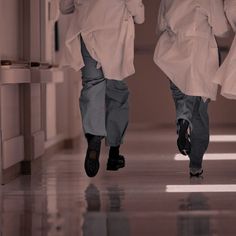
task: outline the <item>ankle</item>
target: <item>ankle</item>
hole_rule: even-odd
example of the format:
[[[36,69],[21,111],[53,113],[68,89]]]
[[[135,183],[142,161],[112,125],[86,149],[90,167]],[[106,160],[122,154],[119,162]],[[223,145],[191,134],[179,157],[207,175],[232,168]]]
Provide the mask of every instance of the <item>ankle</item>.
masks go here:
[[[96,150],[100,149],[101,143],[102,138],[103,140],[103,136],[93,135],[91,134],[87,134],[85,135],[88,143],[88,147],[91,149]]]
[[[109,156],[119,156],[119,150],[120,146],[111,146],[109,152]]]

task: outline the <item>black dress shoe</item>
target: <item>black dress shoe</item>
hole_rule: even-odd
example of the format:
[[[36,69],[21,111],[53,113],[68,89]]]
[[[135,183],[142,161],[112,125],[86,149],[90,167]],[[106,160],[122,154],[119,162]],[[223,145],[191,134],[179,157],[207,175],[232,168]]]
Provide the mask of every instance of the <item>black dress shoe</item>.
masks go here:
[[[84,164],[85,171],[88,176],[90,177],[94,177],[98,173],[99,167],[99,158],[101,146],[101,141],[103,137],[101,136],[99,136],[89,135],[89,139],[87,135],[86,135],[88,142],[88,146]]]
[[[203,173],[203,169],[201,168],[190,168],[190,177],[201,177]]]
[[[110,170],[115,171],[121,168],[125,167],[125,158],[121,155],[119,153],[119,146],[115,147],[111,147],[109,152],[109,156],[107,164],[107,170]]]
[[[187,120],[181,119],[178,121],[179,127],[177,143],[178,148],[181,154],[185,155],[189,155],[191,152],[191,146],[190,137],[188,133],[189,123]]]
[[[110,170],[115,171],[121,168],[125,167],[125,158],[123,156],[119,155],[120,156],[113,157],[109,157],[108,159],[107,166],[107,170]]]

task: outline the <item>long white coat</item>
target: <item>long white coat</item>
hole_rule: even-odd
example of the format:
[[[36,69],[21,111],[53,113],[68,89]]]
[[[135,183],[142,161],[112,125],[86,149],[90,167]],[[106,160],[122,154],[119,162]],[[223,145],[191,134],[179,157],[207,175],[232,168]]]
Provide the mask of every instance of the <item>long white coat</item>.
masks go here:
[[[135,72],[133,63],[134,57],[134,38],[135,36],[134,23],[140,24],[144,22],[144,6],[141,0],[60,0],[60,6],[61,12],[64,14],[73,13],[74,14],[67,32],[65,41],[66,47],[65,53],[61,61],[61,66],[69,66],[79,71],[84,65],[83,59],[81,54],[80,41],[80,35],[82,36],[88,50],[91,55],[98,63],[98,67],[101,66],[104,72],[104,76],[108,79],[122,80]]]
[[[160,6],[158,21],[158,26],[160,33],[160,37],[157,44],[154,55],[154,61],[183,93],[193,96],[199,96],[213,100],[216,100],[217,89],[217,85],[213,83],[214,76],[219,67],[218,52],[216,41],[214,35],[223,36],[229,29],[226,18],[224,13],[223,0],[162,0]]]
[[[221,89],[221,94],[227,98],[232,99],[236,99],[236,35],[235,37],[228,55],[227,56],[225,60],[216,74],[214,81],[222,86]],[[236,0],[225,0],[225,11],[228,19],[235,33],[236,33]]]

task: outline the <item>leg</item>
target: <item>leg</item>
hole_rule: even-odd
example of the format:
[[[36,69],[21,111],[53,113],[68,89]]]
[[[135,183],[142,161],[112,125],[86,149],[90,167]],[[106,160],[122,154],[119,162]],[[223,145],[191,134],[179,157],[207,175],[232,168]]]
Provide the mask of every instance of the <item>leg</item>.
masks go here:
[[[191,145],[189,137],[189,125],[190,127],[190,131],[192,127],[192,117],[194,106],[196,102],[197,97],[193,96],[189,96],[184,94],[171,82],[170,81],[170,86],[175,104],[176,110],[176,114],[177,134],[178,134],[177,145],[180,152],[184,155],[189,155],[191,151]]]
[[[107,143],[110,147],[109,157],[107,165],[107,170],[117,170],[120,168],[124,167],[125,163],[124,157],[119,154],[119,148],[122,142],[122,140],[128,125],[128,114],[129,110],[128,103],[128,99],[129,93],[128,88],[124,81],[107,80],[106,103],[107,112],[106,115],[107,140]]]
[[[191,133],[191,142],[192,148],[190,156],[189,154],[190,160],[190,168],[202,169],[202,163],[203,157],[208,147],[209,141],[209,127],[208,106],[208,101],[204,102],[199,96],[196,104],[194,108],[192,123],[193,125],[193,129]]]
[[[81,92],[80,101],[80,106],[82,119],[83,127],[85,134],[89,134],[101,136],[106,136],[105,119],[105,101],[106,81],[103,74],[102,69],[97,69],[97,62],[92,58],[87,50],[81,37],[81,50],[85,65],[82,69],[82,77],[83,87]]]
[[[187,120],[190,125],[191,128],[192,126],[192,117],[194,106],[196,101],[196,97],[194,96],[190,96],[186,95],[180,91],[178,87],[172,82],[170,82],[170,87],[172,94],[173,99],[175,103],[176,111],[176,122],[178,125],[178,121],[182,119],[185,120]]]
[[[122,142],[126,129],[128,125],[128,120],[129,108],[128,101],[129,93],[128,88],[125,82],[124,81],[108,80],[107,79],[106,101],[106,120],[107,140],[107,144],[110,146],[119,146]]]
[[[102,137],[106,135],[105,122],[105,101],[106,81],[104,77],[101,69],[97,69],[97,62],[92,58],[87,50],[82,38],[81,36],[81,50],[85,66],[82,69],[82,77],[83,87],[81,92],[80,101],[80,105],[83,127],[88,142],[88,146],[84,165],[86,173],[90,177],[94,177],[97,173],[99,169],[99,159],[101,144]]]

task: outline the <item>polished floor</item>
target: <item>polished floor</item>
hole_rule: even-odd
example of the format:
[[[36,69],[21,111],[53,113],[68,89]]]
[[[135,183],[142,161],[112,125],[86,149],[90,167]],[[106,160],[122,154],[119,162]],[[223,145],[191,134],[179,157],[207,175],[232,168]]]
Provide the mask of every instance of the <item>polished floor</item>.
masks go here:
[[[116,172],[109,172],[105,170],[107,154],[107,150],[104,146],[101,158],[101,167],[98,175],[94,178],[89,178],[85,175],[83,167],[84,151],[84,146],[79,147],[81,151],[64,151],[43,162],[41,172],[35,173],[32,177],[26,176],[21,177],[2,187],[0,196],[1,210],[1,236],[8,236],[100,236],[201,236],[236,235],[236,135],[236,131],[231,128],[226,129],[214,129],[204,166],[204,178],[190,178],[188,174],[188,160],[177,155],[175,144],[175,134],[173,130],[166,129],[153,131],[129,131],[122,150],[126,157],[126,168]]]

